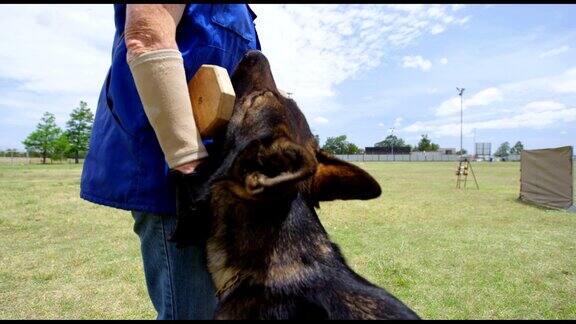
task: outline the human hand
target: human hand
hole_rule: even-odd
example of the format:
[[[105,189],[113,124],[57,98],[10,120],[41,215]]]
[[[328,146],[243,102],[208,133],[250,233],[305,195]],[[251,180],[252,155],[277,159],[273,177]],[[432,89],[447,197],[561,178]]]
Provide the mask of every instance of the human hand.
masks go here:
[[[189,174],[194,172],[198,165],[200,165],[203,161],[203,159],[198,160],[192,161],[182,165],[175,167],[174,169],[184,174]]]

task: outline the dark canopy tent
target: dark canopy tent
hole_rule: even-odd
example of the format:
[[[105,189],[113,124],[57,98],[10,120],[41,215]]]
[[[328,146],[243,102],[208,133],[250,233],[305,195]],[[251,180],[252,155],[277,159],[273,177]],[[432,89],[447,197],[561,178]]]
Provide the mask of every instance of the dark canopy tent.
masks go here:
[[[549,207],[563,209],[574,209],[573,205],[574,201],[573,180],[573,149],[570,145],[564,147],[533,150],[523,150],[521,154],[521,176],[520,199],[529,202]]]

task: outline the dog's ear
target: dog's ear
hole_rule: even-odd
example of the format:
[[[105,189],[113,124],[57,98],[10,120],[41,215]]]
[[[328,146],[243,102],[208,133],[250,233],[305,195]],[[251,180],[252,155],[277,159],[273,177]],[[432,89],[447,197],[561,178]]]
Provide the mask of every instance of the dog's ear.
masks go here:
[[[338,199],[350,200],[351,199],[359,199],[363,200],[372,199],[380,196],[381,192],[380,186],[372,176],[362,169],[352,164],[339,159],[320,149],[315,156],[318,161],[317,169],[314,175],[311,189],[313,197],[319,201],[328,201]]]
[[[243,183],[243,195],[245,198],[254,199],[274,197],[288,192],[292,192],[296,189],[295,184],[312,176],[316,170],[316,162],[313,154],[285,137],[262,140],[255,140],[242,151],[237,158],[234,166],[235,170],[233,173],[240,175],[240,182]]]

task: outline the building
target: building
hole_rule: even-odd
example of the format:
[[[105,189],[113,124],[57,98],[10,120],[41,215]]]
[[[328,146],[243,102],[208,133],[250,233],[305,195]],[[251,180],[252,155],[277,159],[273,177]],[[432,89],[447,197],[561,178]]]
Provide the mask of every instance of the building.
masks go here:
[[[435,152],[439,152],[443,154],[456,154],[456,149],[454,148],[440,148]]]
[[[392,154],[392,149],[389,145],[384,147],[365,147],[365,154],[372,155],[379,154],[383,155],[388,154]],[[393,149],[393,153],[396,154],[410,154],[411,149],[410,146],[395,146]]]
[[[483,142],[479,143],[475,143],[475,155],[476,159],[489,160],[491,157],[491,143]]]

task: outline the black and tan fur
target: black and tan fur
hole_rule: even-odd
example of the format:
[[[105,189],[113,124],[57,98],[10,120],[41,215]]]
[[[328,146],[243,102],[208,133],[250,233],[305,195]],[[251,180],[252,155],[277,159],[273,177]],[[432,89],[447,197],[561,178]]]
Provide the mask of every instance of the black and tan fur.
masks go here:
[[[369,199],[378,197],[381,193],[380,186],[370,175],[358,167],[335,158],[320,149],[311,132],[305,118],[294,101],[281,95],[275,85],[267,59],[257,50],[246,54],[233,73],[232,80],[237,97],[233,115],[226,130],[216,142],[222,144],[213,148],[209,160],[197,171],[205,177],[196,192],[181,193],[181,201],[191,198],[189,205],[180,207],[181,211],[191,207],[190,215],[181,212],[174,240],[179,241],[205,234],[208,263],[220,300],[215,317],[221,319],[417,319],[416,313],[383,289],[372,284],[354,272],[346,263],[338,247],[331,242],[315,211],[321,201],[340,199]],[[199,212],[205,221],[205,228],[198,224]]]

